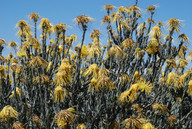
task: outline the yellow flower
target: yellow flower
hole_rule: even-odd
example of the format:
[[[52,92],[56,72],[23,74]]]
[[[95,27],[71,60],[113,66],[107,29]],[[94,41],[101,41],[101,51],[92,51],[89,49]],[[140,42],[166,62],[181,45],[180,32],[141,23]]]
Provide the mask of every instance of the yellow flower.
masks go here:
[[[178,61],[178,68],[185,68],[188,64],[187,60],[183,58],[180,58],[176,61]]]
[[[30,62],[30,65],[33,67],[41,67],[46,68],[48,66],[48,62],[46,61],[41,57],[37,56],[38,57],[34,57]]]
[[[128,11],[128,12],[132,13],[137,12],[138,14],[141,9],[135,5],[131,5],[133,6],[129,6],[127,7]]]
[[[160,20],[157,24],[157,26],[161,27],[162,26],[163,26],[162,20],[161,22]]]
[[[173,115],[171,115],[168,119],[168,121],[171,128],[175,123],[177,118],[177,117]]]
[[[121,85],[124,86],[128,83],[130,79],[128,75],[128,74],[125,73],[121,75],[120,82]]]
[[[28,40],[29,43],[30,41],[30,46],[32,46],[32,48],[41,49],[41,44],[36,38],[32,37],[31,36]]]
[[[24,129],[24,126],[21,122],[17,121],[15,123],[14,121],[13,128],[16,129]]]
[[[182,45],[180,50],[178,54],[178,55],[180,58],[184,58],[184,54],[186,51],[187,50],[188,50],[187,46]],[[189,57],[187,57],[187,60],[189,60]]]
[[[102,20],[102,24],[105,23],[111,23],[111,17],[106,15],[107,16],[104,16]]]
[[[158,38],[159,39],[162,34],[161,30],[159,26],[154,26],[151,30],[149,34],[150,37]]]
[[[40,17],[37,13],[31,13],[29,16],[29,18],[35,22],[37,22]]]
[[[73,80],[71,73],[72,72],[69,72],[65,70],[66,71],[61,70],[57,72],[55,78],[55,80],[54,80],[57,86],[58,85],[63,85],[64,83],[65,86],[69,86],[72,82],[72,78]]]
[[[77,128],[75,129],[86,129],[86,126],[83,122],[82,124],[78,124]]]
[[[182,21],[175,18],[172,18],[171,20],[170,18],[167,24],[168,28],[169,31],[173,30],[177,32],[181,31],[180,30],[180,28],[183,24],[180,22]]]
[[[140,24],[137,29],[138,30],[138,34],[144,34],[144,33],[146,30],[146,25],[142,24]]]
[[[156,54],[158,51],[159,53],[159,46],[157,40],[158,39],[152,38],[151,38],[150,42],[147,47],[146,50],[147,53],[151,55],[152,53],[153,55]]]
[[[47,18],[43,18],[42,17],[41,22],[39,26],[40,28],[44,28],[44,31],[47,31],[49,34],[51,31],[51,29],[53,25],[51,23]]]
[[[89,67],[83,75],[84,76],[90,77],[89,76],[93,77],[98,78],[99,70],[99,66],[98,68],[97,64],[93,64],[89,66]]]
[[[107,10],[112,10],[116,7],[115,6],[108,4],[104,6],[104,9]]]
[[[11,118],[17,118],[19,115],[19,113],[11,106],[8,105],[6,106],[1,110],[0,115],[0,119],[3,121],[7,121]]]
[[[16,95],[17,97],[21,96],[21,92],[19,88],[17,86],[16,89]],[[13,98],[14,96],[14,90],[13,90],[10,96],[9,97],[9,98]]]
[[[127,50],[133,47],[133,45],[135,42],[133,39],[129,38],[125,39],[121,44],[121,48]]]
[[[114,82],[111,81],[109,77],[107,77],[103,76],[102,78],[102,76],[98,78],[98,81],[96,85],[95,86],[95,91],[98,92],[102,90],[105,91],[107,88],[107,90],[111,90],[115,89],[115,87]]]
[[[135,128],[141,129],[143,125],[149,122],[150,121],[143,118],[137,118],[131,117],[129,118],[128,118],[121,122],[121,124],[123,124],[125,129],[137,129]]]
[[[152,83],[148,82],[147,84],[145,81],[141,81],[137,84],[139,85],[139,89],[143,92],[145,91],[145,93],[150,94],[152,91],[153,87]]]
[[[99,43],[94,43],[89,45],[91,46],[86,48],[88,48],[88,52],[90,54],[88,55],[90,58],[94,58],[99,57],[101,53],[101,49],[99,45]]]
[[[118,58],[119,59],[123,57],[124,53],[123,51],[119,46],[115,45],[111,47],[107,52],[107,57],[106,55],[107,59],[109,57]]]
[[[16,26],[20,28],[20,29],[17,33],[19,36],[20,38],[23,34],[23,36],[30,37],[31,35],[31,30],[29,25],[26,21],[22,20],[20,20],[17,24]]]
[[[152,19],[150,18],[147,18],[147,23],[154,23],[156,22]]]
[[[145,123],[142,127],[142,129],[157,129],[150,123]]]
[[[119,129],[119,126],[117,122],[115,120],[114,122],[110,122],[112,123],[110,124],[108,129]]]
[[[95,87],[98,81],[96,78],[92,78],[89,85],[88,92],[92,92],[92,94],[95,90]]]
[[[156,111],[158,110],[162,111],[164,115],[169,114],[169,110],[165,107],[165,105],[157,103],[156,103],[152,105],[152,109]]]
[[[83,45],[81,49],[81,57],[85,58],[89,55],[87,47],[84,45]],[[78,54],[78,53],[80,46],[78,44],[75,48],[76,53]]]
[[[101,33],[98,29],[94,29],[90,35],[90,38],[94,39],[95,38],[100,38],[98,37],[102,34]]]
[[[129,11],[128,10],[126,7],[122,6],[121,5],[118,9],[117,13],[121,13],[124,14]]]
[[[0,77],[1,79],[6,77],[5,71],[5,67],[2,65],[0,65]]]
[[[55,88],[54,95],[54,102],[58,102],[56,101],[63,102],[63,101],[65,100],[63,99],[68,97],[68,91],[64,88],[60,86],[58,86]]]
[[[86,28],[88,23],[91,23],[94,19],[88,16],[84,15],[79,15],[81,16],[77,16],[74,20],[80,27],[80,24],[82,28],[85,29]]]
[[[107,77],[110,73],[110,71],[108,69],[104,68],[103,68],[99,70],[99,76],[106,76]]]
[[[188,84],[188,88],[187,93],[191,95],[192,95],[192,80],[190,80]]]
[[[171,68],[176,68],[176,63],[174,59],[166,59],[166,61],[167,65]]]
[[[0,39],[0,46],[4,44],[5,44],[5,40],[4,39]]]
[[[118,101],[121,103],[126,103],[130,101],[131,102],[133,102],[137,97],[137,93],[139,89],[139,85],[138,84],[134,84],[132,85],[131,85],[130,89],[126,91],[125,91],[122,93],[121,94],[119,97]]]
[[[112,13],[111,16],[112,21],[113,19],[112,23],[114,24],[118,21],[120,21],[124,18],[123,17],[121,14],[117,13]]]
[[[11,40],[9,44],[9,46],[14,48],[17,47],[17,43],[16,42]]]
[[[54,117],[54,121],[57,125],[59,127],[65,129],[66,126],[74,123],[76,119],[77,115],[75,115],[75,111],[76,112],[74,108],[75,107],[72,107],[64,110],[62,110],[55,115]]]
[[[189,41],[189,39],[186,34],[181,34],[181,36],[180,34],[178,38],[184,43],[184,42],[188,43]]]

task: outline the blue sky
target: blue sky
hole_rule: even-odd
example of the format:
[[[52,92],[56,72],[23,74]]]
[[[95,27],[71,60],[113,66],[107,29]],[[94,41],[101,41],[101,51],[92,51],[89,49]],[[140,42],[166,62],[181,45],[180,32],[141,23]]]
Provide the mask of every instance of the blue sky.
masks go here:
[[[0,22],[0,38],[4,39],[8,42],[13,40],[19,43],[19,39],[16,33],[19,30],[15,27],[18,20],[26,20],[33,28],[33,22],[30,21],[28,17],[29,14],[35,12],[39,14],[43,18],[48,18],[51,22],[54,25],[58,23],[62,22],[73,27],[67,31],[67,35],[77,34],[79,42],[81,40],[81,32],[78,28],[72,21],[75,17],[84,14],[89,16],[95,18],[94,22],[89,28],[85,40],[86,44],[91,42],[89,35],[92,29],[100,29],[103,33],[101,42],[106,45],[106,26],[101,26],[101,19],[106,13],[103,8],[105,4],[111,4],[117,7],[122,6],[127,6],[135,4],[135,0],[53,0],[12,0],[6,0],[2,1],[1,0],[0,17],[1,17]],[[160,20],[165,24],[171,18],[177,18],[184,21],[183,22],[185,26],[181,29],[181,33],[185,33],[192,40],[191,32],[192,30],[192,14],[191,16],[192,11],[191,9],[192,1],[190,0],[180,1],[182,0],[138,0],[138,5],[143,11],[143,18],[139,21],[143,22],[150,16],[144,13],[145,9],[150,5],[157,5],[157,8],[155,12],[154,20],[157,22]],[[7,49],[2,52],[5,54],[11,51],[10,49]]]

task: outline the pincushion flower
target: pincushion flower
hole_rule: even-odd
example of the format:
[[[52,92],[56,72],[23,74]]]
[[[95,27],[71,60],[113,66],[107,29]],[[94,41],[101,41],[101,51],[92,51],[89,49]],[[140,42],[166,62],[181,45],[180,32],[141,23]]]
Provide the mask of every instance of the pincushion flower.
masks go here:
[[[8,105],[6,106],[1,110],[0,115],[0,119],[3,121],[7,121],[12,118],[14,118],[14,119],[18,117],[19,115],[19,114],[12,106]]]

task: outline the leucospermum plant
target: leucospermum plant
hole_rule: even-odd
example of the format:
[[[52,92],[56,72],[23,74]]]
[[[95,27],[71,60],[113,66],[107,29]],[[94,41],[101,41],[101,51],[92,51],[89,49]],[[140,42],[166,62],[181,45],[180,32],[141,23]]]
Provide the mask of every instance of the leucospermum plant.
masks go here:
[[[107,26],[107,34],[103,33],[97,29],[93,29],[89,35],[91,39],[91,43],[85,44],[85,37],[88,32],[89,25],[95,20],[89,16],[85,15],[78,16],[73,20],[83,32],[82,37],[77,37],[77,34],[68,35],[69,26],[64,23],[59,23],[54,25],[46,18],[42,18],[36,13],[29,14],[29,18],[35,23],[34,29],[24,20],[20,20],[17,24],[20,42],[10,41],[8,46],[14,49],[14,53],[10,53],[7,57],[2,54],[4,47],[8,42],[0,38],[0,128],[14,129],[51,129],[55,128],[70,129],[92,129],[96,128],[103,129],[158,129],[156,128],[184,129],[192,127],[192,70],[189,66],[192,58],[192,52],[189,52],[188,45],[190,41],[186,34],[174,35],[181,32],[183,23],[181,20],[174,18],[169,19],[165,27],[162,21],[156,21],[152,18],[155,14],[156,6],[152,5],[148,6],[145,12],[149,12],[149,17],[145,20],[139,20],[142,16],[142,11],[137,5],[138,1],[136,0],[135,5],[128,6],[126,5],[118,7],[109,4],[104,6],[106,12],[103,16],[102,22],[103,26]],[[41,35],[37,35],[37,24],[40,20],[40,26]],[[100,40],[105,34],[107,37],[107,41]],[[81,39],[80,44],[75,46],[77,39]],[[167,26],[168,34],[162,32]],[[174,41],[178,41],[178,44],[173,44]]]

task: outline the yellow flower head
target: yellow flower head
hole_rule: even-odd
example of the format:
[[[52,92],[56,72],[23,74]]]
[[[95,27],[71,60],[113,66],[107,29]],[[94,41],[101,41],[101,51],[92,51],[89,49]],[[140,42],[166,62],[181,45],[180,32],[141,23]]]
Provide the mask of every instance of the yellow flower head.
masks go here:
[[[181,36],[180,34],[178,38],[184,43],[184,42],[188,43],[189,41],[189,39],[186,34],[181,34]]]
[[[123,57],[124,53],[123,51],[119,46],[115,45],[111,47],[107,52],[107,57],[106,55],[107,59],[109,57],[118,58],[119,59]]]
[[[149,11],[153,14],[156,7],[155,5],[151,5],[147,7],[146,10],[147,11]]]
[[[168,121],[171,128],[176,122],[177,117],[173,115],[171,115],[168,119]]]
[[[99,43],[92,43],[94,44],[90,44],[90,46],[86,48],[88,48],[89,57],[92,58],[99,57],[101,53],[101,49],[99,45]]]
[[[17,43],[16,42],[11,40],[9,44],[9,46],[14,48],[17,47]]]
[[[46,61],[41,57],[37,56],[38,57],[34,57],[30,62],[30,65],[33,67],[41,67],[46,68],[48,66],[48,62]]]
[[[138,30],[138,34],[144,34],[146,30],[146,25],[144,24],[140,24],[137,29]]]
[[[0,46],[4,44],[5,44],[5,40],[4,39],[0,39]]]
[[[138,85],[139,85],[139,89],[143,92],[145,91],[145,93],[150,94],[152,91],[153,87],[152,83],[148,82],[147,84],[145,81],[140,81]]]
[[[37,13],[31,13],[29,16],[29,18],[35,22],[37,22],[40,17]]]
[[[156,128],[150,123],[145,123],[142,127],[142,129],[158,129]]]
[[[121,44],[121,48],[127,50],[133,47],[133,45],[135,42],[133,39],[129,38],[125,39]]]
[[[63,85],[68,86],[72,83],[72,79],[73,79],[70,71],[69,73],[66,68],[66,70],[65,71],[61,70],[56,73],[55,80],[54,80],[57,86],[58,85],[62,85],[65,84]]]
[[[81,16],[77,16],[74,20],[76,23],[84,29],[86,28],[88,23],[91,23],[94,19],[88,16],[84,15],[79,15]]]
[[[134,5],[130,6],[127,7],[128,11],[128,12],[132,13],[137,12],[135,13],[139,13],[141,10],[138,6]]]
[[[174,31],[179,32],[180,31],[180,27],[184,25],[180,22],[182,21],[175,18],[172,18],[171,20],[170,18],[167,24],[168,28],[169,31],[174,30]]]
[[[157,40],[158,39],[152,38],[146,49],[146,52],[151,55],[152,53],[153,55],[159,52],[159,46]]]
[[[111,17],[106,15],[106,16],[103,17],[102,22],[103,23],[111,23]]]
[[[173,83],[173,86],[177,89],[181,88],[183,86],[183,82],[181,78],[180,79],[179,75],[173,72],[170,72],[167,78],[167,83],[168,85],[172,85]]]
[[[11,106],[8,105],[6,106],[1,110],[0,114],[0,118],[2,121],[6,121],[10,119],[11,118],[17,118],[19,115],[19,113]]]
[[[161,110],[164,115],[169,114],[169,110],[165,107],[165,105],[157,103],[156,103],[152,105],[152,109],[156,111],[160,110],[160,112]]]
[[[100,38],[98,37],[102,34],[101,33],[98,29],[94,29],[90,35],[90,38],[94,39],[95,38]]]
[[[185,55],[184,53],[188,50],[188,47],[183,45],[182,45],[180,50],[178,54],[178,55],[180,58],[184,58],[184,54]],[[188,55],[187,60],[190,60],[190,57]]]
[[[55,115],[54,117],[54,121],[57,125],[58,127],[65,128],[68,123],[69,125],[74,123],[76,119],[77,115],[75,115],[75,111],[76,112],[74,108],[75,107],[72,107],[64,110],[62,110]]]
[[[99,70],[99,76],[104,76],[108,77],[110,73],[110,71],[108,70],[109,69],[103,68]]]
[[[118,9],[117,13],[121,13],[124,14],[128,12],[129,11],[126,7],[122,6],[121,5]]]
[[[159,26],[154,26],[151,30],[149,34],[150,37],[158,38],[159,39],[162,34],[161,30]]]
[[[13,128],[16,129],[24,129],[24,126],[21,122],[17,121],[15,123],[14,121]]]
[[[127,73],[123,73],[125,74],[122,74],[120,78],[120,82],[121,86],[125,86],[129,81],[130,79]]]
[[[188,88],[187,93],[190,95],[192,95],[192,80],[190,80],[188,84]]]
[[[98,68],[97,64],[93,64],[89,66],[88,70],[86,70],[86,72],[82,75],[85,76],[92,76],[98,78],[99,72],[99,66]]]
[[[77,128],[75,129],[86,129],[86,126],[83,122],[82,124],[78,124]]]
[[[103,76],[102,78],[102,76],[98,78],[98,81],[94,88],[94,91],[98,92],[102,90],[104,91],[108,90],[112,90],[116,88],[115,87],[114,82],[111,81],[109,77],[107,77]]]
[[[21,96],[21,92],[19,88],[17,86],[16,89],[16,95],[17,97]],[[10,94],[9,98],[13,98],[14,96],[14,91],[13,89],[11,96]]]
[[[68,97],[68,91],[64,88],[60,86],[57,86],[54,91],[54,102],[58,102],[56,101],[63,102],[63,101],[65,100],[63,99]]]
[[[49,33],[49,31],[51,31],[52,26],[53,26],[50,21],[46,18],[42,18],[41,21],[40,25],[38,26],[41,28],[45,28],[43,29]]]
[[[163,22],[161,21],[160,20],[157,24],[157,26],[161,27],[162,25],[163,27]]]
[[[176,68],[176,63],[174,59],[166,59],[166,61],[167,65],[171,68]]]
[[[126,91],[125,91],[122,93],[121,94],[119,97],[118,101],[121,103],[133,102],[137,97],[137,93],[139,89],[139,85],[138,84],[135,84],[131,85],[130,89]]]
[[[5,69],[3,65],[0,65],[0,78],[5,78],[6,74],[5,73]]]
[[[104,6],[104,9],[107,10],[112,10],[116,7],[115,6],[108,4]]]
[[[176,61],[178,61],[178,68],[185,68],[188,64],[187,60],[183,58],[180,58]]]
[[[142,126],[150,121],[143,118],[137,118],[131,117],[129,118],[128,118],[121,122],[121,124],[123,124],[125,129],[134,129],[139,128],[137,129],[142,129]]]

